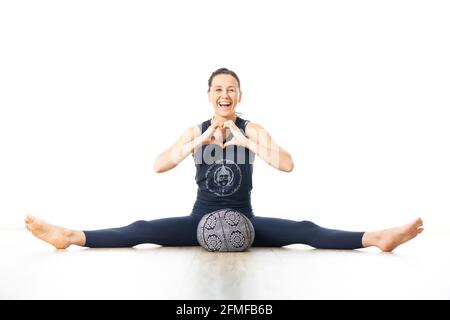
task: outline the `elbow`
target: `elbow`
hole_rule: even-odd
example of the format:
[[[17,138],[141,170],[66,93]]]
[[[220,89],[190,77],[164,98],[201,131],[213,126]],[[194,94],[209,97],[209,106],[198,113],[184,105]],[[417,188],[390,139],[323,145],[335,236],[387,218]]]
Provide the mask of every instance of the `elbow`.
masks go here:
[[[285,172],[292,172],[294,168],[294,164],[291,160],[291,162],[289,166],[287,171]]]
[[[292,161],[284,168],[283,172],[284,171],[288,173],[292,172],[294,168],[294,163]]]
[[[294,164],[292,159],[290,155],[288,155],[288,156],[284,162],[283,161],[283,165],[281,169],[281,170],[288,173],[292,172],[294,168]]]
[[[282,171],[289,173],[293,171],[294,167],[293,159],[292,158],[290,154],[286,152],[283,156],[282,160],[280,163],[281,165],[279,169]]]
[[[161,168],[156,165],[154,165],[153,168],[156,173],[162,173],[163,171]]]
[[[163,167],[158,160],[157,158],[154,163],[153,168],[156,173],[163,173],[165,170],[164,171]]]
[[[154,171],[157,173],[163,173],[172,169],[177,165],[173,163],[166,161],[164,157],[158,157],[155,161],[153,167]]]

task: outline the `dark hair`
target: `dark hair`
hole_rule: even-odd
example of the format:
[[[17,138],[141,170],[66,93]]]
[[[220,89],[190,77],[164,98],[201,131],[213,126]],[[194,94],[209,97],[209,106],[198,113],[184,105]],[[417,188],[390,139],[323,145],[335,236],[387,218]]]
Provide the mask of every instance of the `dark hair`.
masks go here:
[[[208,80],[208,93],[210,90],[213,78],[218,75],[223,74],[230,75],[234,77],[237,81],[239,90],[240,90],[240,81],[236,73],[233,71],[226,68],[219,68],[211,74],[210,78]]]

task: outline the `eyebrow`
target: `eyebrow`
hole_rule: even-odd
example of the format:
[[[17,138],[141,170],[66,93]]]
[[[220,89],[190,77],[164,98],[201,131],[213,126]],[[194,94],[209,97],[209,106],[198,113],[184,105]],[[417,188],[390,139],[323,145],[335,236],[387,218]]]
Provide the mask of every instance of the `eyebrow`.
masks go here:
[[[220,88],[223,86],[217,85],[215,86],[212,87],[214,88]],[[229,86],[226,88],[236,88],[236,86],[232,85],[233,86]]]

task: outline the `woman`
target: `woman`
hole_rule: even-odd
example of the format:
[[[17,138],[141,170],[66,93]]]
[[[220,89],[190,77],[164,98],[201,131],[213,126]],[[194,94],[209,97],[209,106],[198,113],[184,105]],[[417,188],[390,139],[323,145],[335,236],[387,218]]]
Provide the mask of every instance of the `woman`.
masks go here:
[[[276,218],[258,217],[253,215],[250,198],[252,183],[253,160],[256,155],[276,169],[287,172],[292,171],[294,166],[290,154],[275,143],[263,127],[255,123],[244,120],[236,115],[235,108],[241,99],[240,82],[238,76],[231,70],[221,68],[212,73],[208,81],[208,97],[214,109],[214,117],[197,126],[189,128],[172,146],[157,157],[154,166],[156,172],[161,173],[172,169],[191,154],[195,160],[198,194],[191,215],[147,221],[137,221],[125,227],[91,231],[72,230],[52,225],[29,215],[25,219],[26,227],[34,235],[61,250],[73,244],[88,247],[130,247],[143,243],[151,243],[168,246],[191,246],[198,245],[196,231],[199,220],[204,214],[223,208],[235,209],[246,215],[252,222],[255,230],[254,246],[272,246],[279,247],[297,243],[306,244],[316,248],[339,249],[354,249],[375,246],[384,251],[391,251],[401,244],[410,240],[423,231],[422,220],[418,218],[403,226],[371,232],[350,232],[323,228],[309,221],[294,221]]]

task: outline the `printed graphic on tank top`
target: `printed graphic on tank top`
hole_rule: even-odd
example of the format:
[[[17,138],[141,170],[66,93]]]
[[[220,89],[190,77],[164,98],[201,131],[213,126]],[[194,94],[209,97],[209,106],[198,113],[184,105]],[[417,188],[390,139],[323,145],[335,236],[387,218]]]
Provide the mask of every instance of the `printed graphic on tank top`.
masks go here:
[[[242,179],[242,175],[241,171],[239,167],[234,161],[227,159],[220,159],[215,161],[208,169],[205,174],[206,184],[207,189],[211,192],[218,196],[227,196],[231,195],[236,192],[239,188],[241,184]]]

